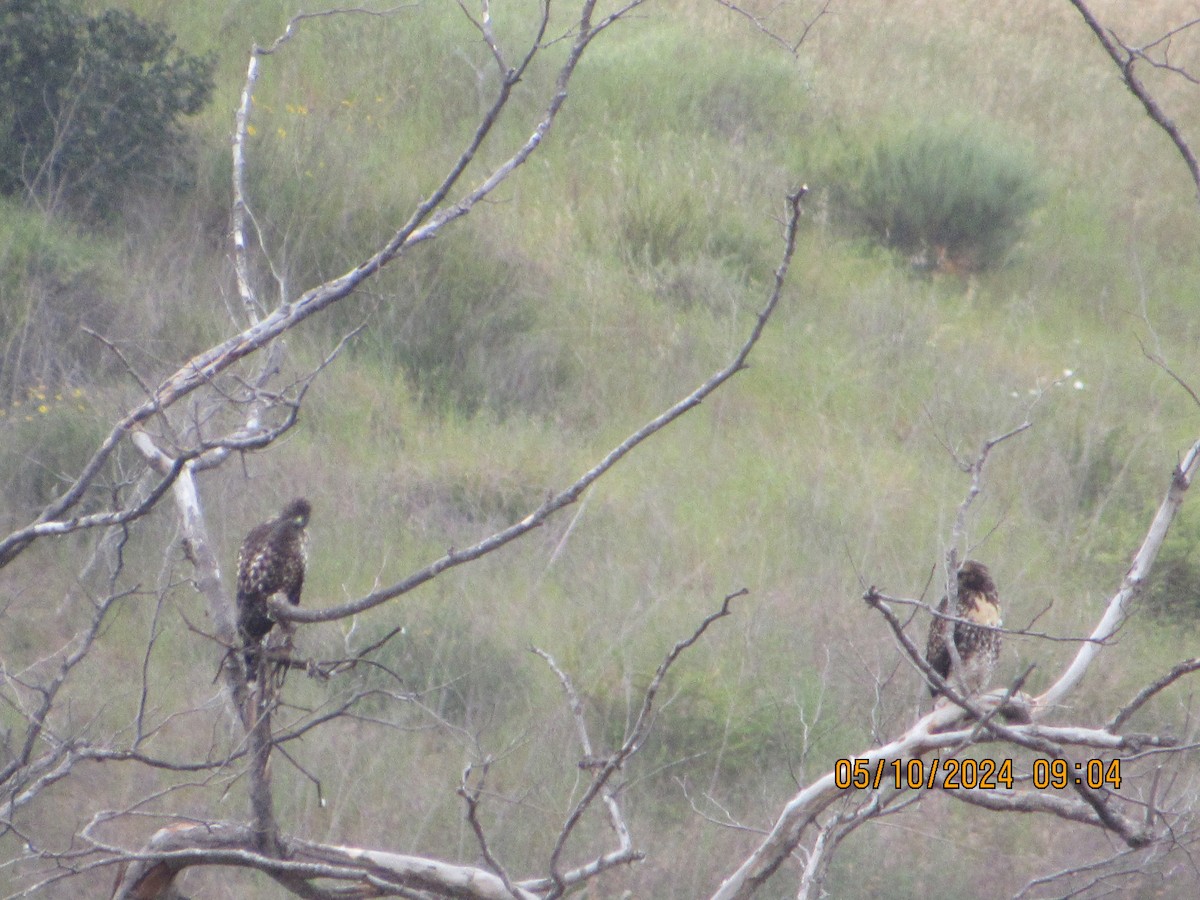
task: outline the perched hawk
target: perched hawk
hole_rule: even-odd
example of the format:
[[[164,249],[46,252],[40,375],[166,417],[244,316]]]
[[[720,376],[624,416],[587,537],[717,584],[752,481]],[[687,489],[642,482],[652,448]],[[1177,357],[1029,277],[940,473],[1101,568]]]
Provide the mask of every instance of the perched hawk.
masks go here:
[[[959,687],[969,695],[985,689],[998,659],[1001,642],[1000,633],[971,625],[1001,626],[1001,613],[997,589],[985,565],[968,559],[957,572],[957,604],[952,616],[967,621],[953,622],[936,616],[931,623],[925,657],[930,666],[954,686]],[[948,640],[951,631],[962,669],[951,674],[952,656]],[[949,597],[943,597],[937,611],[948,615]],[[937,697],[938,691],[930,685],[931,696]]]
[[[275,594],[283,594],[291,604],[298,606],[304,579],[306,560],[305,546],[306,540],[305,529],[311,513],[310,503],[305,499],[299,498],[290,502],[278,517],[257,526],[248,533],[240,549],[238,561],[237,596],[238,630],[246,651],[246,664],[250,680],[256,679],[258,648],[276,623],[268,611],[267,600]]]

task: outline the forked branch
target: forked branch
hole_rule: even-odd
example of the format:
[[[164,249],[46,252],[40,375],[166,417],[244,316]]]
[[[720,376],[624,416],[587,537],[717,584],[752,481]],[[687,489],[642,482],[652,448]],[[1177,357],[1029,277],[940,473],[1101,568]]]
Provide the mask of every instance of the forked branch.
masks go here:
[[[1113,33],[1100,22],[1083,0],[1069,0],[1079,13],[1097,40],[1117,67],[1127,88],[1141,104],[1151,120],[1167,134],[1189,170],[1193,183],[1200,193],[1200,164],[1178,126],[1162,107],[1135,72],[1135,65],[1142,55],[1120,42]]]

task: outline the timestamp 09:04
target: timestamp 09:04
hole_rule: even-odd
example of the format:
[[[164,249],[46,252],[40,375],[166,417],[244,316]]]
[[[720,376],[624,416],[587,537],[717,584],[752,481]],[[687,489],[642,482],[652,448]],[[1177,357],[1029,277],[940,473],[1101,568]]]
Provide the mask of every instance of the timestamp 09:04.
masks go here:
[[[1013,760],[973,759],[969,758],[890,760],[843,759],[836,760],[834,768],[834,782],[837,789],[877,789],[888,784],[896,789],[992,789],[1002,787],[1012,789],[1014,783]],[[1035,789],[1064,789],[1072,785],[1084,785],[1097,790],[1107,787],[1119,789],[1121,780],[1120,759],[1107,760],[1097,759],[1075,762],[1057,758],[1051,759],[1034,759],[1029,779]]]

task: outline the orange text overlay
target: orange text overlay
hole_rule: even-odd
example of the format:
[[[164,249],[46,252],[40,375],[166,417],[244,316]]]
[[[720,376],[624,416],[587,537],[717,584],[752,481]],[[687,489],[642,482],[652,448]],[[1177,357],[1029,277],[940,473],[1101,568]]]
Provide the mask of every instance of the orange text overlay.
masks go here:
[[[1015,777],[1013,759],[933,758],[928,759],[837,759],[834,766],[834,782],[837,789],[879,789],[887,786],[897,790],[910,789],[1012,789],[1017,781],[1026,781],[1036,789],[1062,789],[1083,784],[1095,790],[1106,788],[1119,789],[1121,781],[1120,759],[1092,759],[1073,761],[1062,758],[1034,759],[1030,773]]]

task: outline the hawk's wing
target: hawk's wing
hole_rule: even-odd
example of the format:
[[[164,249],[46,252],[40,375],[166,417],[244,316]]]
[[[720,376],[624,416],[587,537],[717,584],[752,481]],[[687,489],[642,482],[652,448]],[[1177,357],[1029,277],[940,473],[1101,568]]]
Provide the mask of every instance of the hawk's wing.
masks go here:
[[[239,551],[238,564],[237,589],[239,600],[252,598],[262,595],[271,573],[269,536],[271,532],[271,523],[264,523],[250,530]]]
[[[951,623],[941,617],[935,616],[931,621],[927,643],[925,658],[931,667],[944,679],[948,678],[951,665],[951,656],[948,645],[948,640]],[[943,597],[938,606],[938,613],[946,614],[948,610],[948,597]],[[936,696],[938,691],[931,684],[930,689],[931,695]]]

